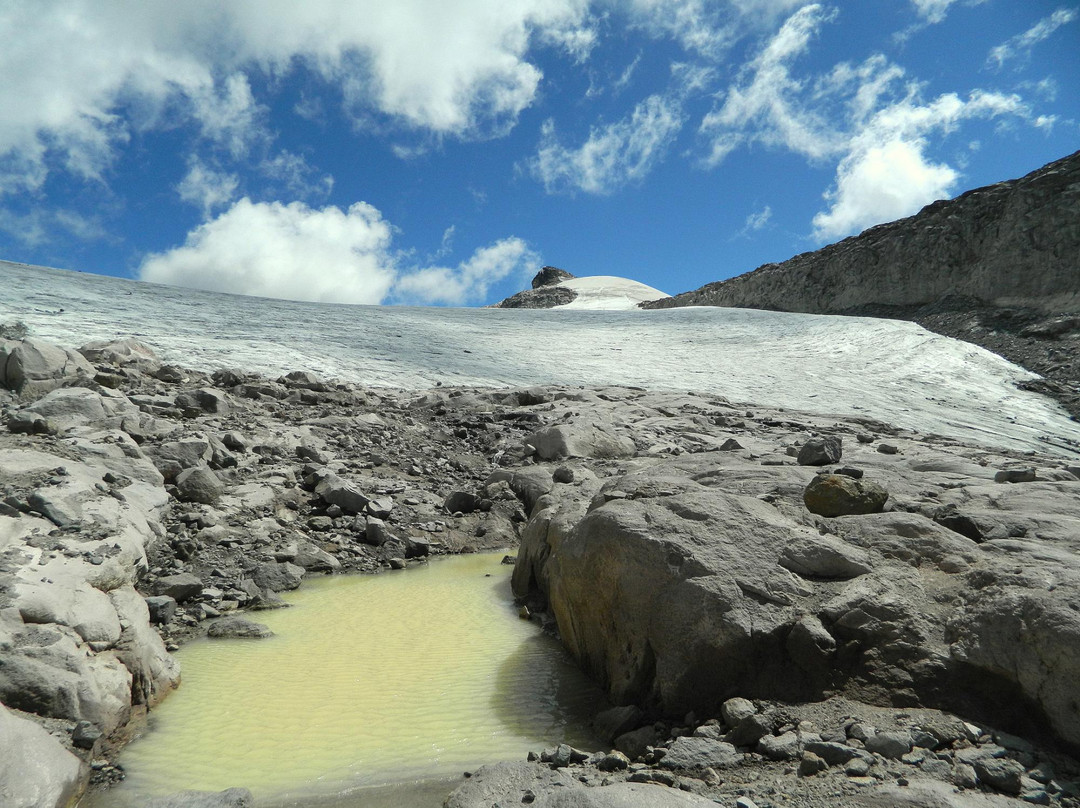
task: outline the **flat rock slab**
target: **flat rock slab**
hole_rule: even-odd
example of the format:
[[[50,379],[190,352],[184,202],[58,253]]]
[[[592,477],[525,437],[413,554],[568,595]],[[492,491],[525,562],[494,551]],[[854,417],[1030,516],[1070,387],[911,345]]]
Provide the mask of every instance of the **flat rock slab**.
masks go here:
[[[709,767],[716,769],[736,765],[742,761],[742,756],[733,744],[702,737],[679,737],[671,746],[661,761],[663,768],[694,770]]]
[[[241,788],[232,788],[219,792],[195,791],[186,791],[164,797],[152,799],[146,804],[146,808],[250,808],[254,805],[253,796],[249,790]]]
[[[266,625],[252,621],[238,615],[233,615],[216,620],[208,629],[208,636],[215,638],[254,639],[264,639],[275,635]]]
[[[81,761],[67,750],[43,728],[9,711],[0,704],[0,772],[0,795],[4,808],[64,808],[79,790],[81,775]]]

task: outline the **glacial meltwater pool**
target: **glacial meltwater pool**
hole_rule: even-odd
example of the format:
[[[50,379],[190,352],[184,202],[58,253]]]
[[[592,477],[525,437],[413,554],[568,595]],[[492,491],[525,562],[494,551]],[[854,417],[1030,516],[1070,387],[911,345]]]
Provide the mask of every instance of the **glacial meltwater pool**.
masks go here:
[[[509,588],[510,567],[500,563],[502,553],[443,558],[408,570],[377,575],[315,578],[285,598],[293,607],[251,615],[277,633],[267,640],[199,640],[180,649],[183,685],[151,713],[147,731],[119,756],[128,778],[121,786],[83,799],[82,808],[133,808],[151,797],[187,789],[220,790],[238,785],[251,789],[259,806],[437,806],[463,772],[489,761],[523,758],[528,750],[563,740],[589,749],[597,746],[588,729],[589,718],[605,705],[600,691],[571,663],[559,643],[516,615]]]

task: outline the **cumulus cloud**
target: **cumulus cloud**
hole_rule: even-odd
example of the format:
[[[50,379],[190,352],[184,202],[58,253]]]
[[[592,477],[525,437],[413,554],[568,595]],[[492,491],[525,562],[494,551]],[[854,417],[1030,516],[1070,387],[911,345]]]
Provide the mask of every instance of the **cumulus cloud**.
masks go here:
[[[922,99],[923,86],[907,77],[903,68],[877,53],[859,64],[841,63],[819,75],[794,73],[794,63],[807,52],[822,26],[835,18],[835,12],[815,3],[793,13],[738,73],[718,105],[701,121],[700,132],[709,144],[706,164],[715,166],[736,148],[757,143],[799,154],[816,163],[836,161],[836,180],[825,196],[828,207],[813,218],[813,236],[822,241],[846,235],[869,226],[911,214],[926,204],[950,194],[960,177],[956,168],[933,158],[931,136],[953,133],[965,120],[1010,117],[1032,121],[1031,111],[1018,96],[974,89],[965,100],[955,93],[945,93],[927,102]],[[932,22],[950,4],[926,2],[919,9]]]
[[[935,162],[927,155],[929,134],[936,131],[950,132],[962,121],[973,118],[990,118],[1005,115],[1028,116],[1028,110],[1018,96],[976,91],[965,100],[954,94],[943,94],[927,104],[919,104],[914,89],[906,99],[881,109],[852,138],[838,167],[835,186],[825,194],[830,209],[818,213],[813,219],[814,235],[819,240],[824,241],[856,232],[866,227],[912,214],[931,201],[948,197],[959,178],[958,172],[947,164]]]
[[[225,206],[235,198],[239,183],[239,177],[235,174],[219,171],[208,166],[194,155],[188,162],[188,172],[177,186],[177,192],[182,200],[202,209],[204,218],[209,218],[214,210]]]
[[[592,194],[608,194],[628,183],[641,180],[663,156],[683,123],[684,117],[677,101],[660,95],[653,95],[636,105],[630,116],[605,126],[591,128],[589,138],[578,148],[567,148],[556,138],[554,122],[549,120],[544,124],[538,153],[529,164],[531,172],[543,183],[549,192],[581,190]]]
[[[255,202],[243,197],[221,214],[190,232],[183,246],[146,257],[140,269],[140,278],[145,281],[237,294],[306,301],[363,304],[379,304],[390,298],[398,302],[460,304],[484,298],[490,285],[514,273],[535,273],[540,259],[520,238],[507,238],[480,249],[456,267],[410,267],[392,246],[394,228],[373,206],[359,201],[345,210],[332,206],[316,209],[297,201],[289,204]],[[452,235],[452,228],[446,234],[447,242]]]
[[[504,131],[535,98],[542,72],[525,57],[534,37],[580,54],[590,40],[585,0],[398,0],[314,1],[268,5],[250,0],[222,3],[212,0],[144,0],[136,4],[112,0],[39,0],[8,5],[0,16],[0,163],[0,192],[40,188],[49,172],[60,166],[84,178],[98,179],[134,130],[192,122],[200,135],[234,154],[243,154],[252,141],[265,137],[262,108],[253,96],[249,74],[276,76],[303,69],[338,89],[355,118],[382,115],[405,126],[444,135],[479,137]]]
[[[468,260],[458,264],[456,268],[436,267],[417,269],[402,274],[394,285],[393,296],[400,302],[428,304],[436,303],[458,305],[484,298],[490,285],[512,275],[530,276],[540,268],[540,258],[521,239],[513,237],[501,240],[490,246],[477,249]]]
[[[390,251],[393,230],[376,209],[360,201],[345,210],[332,206],[315,210],[301,203],[255,203],[244,197],[222,214],[192,231],[183,246],[147,257],[140,269],[141,280],[229,293],[319,302],[380,303],[385,297],[395,278],[394,258]]]
[[[309,164],[304,156],[284,149],[276,154],[263,160],[259,167],[261,174],[280,185],[280,196],[304,199],[326,197],[333,191],[334,179],[330,174],[322,174]]]
[[[722,105],[705,116],[699,130],[710,142],[710,153],[706,161],[708,165],[717,165],[732,151],[742,145],[756,141],[772,147],[782,147],[814,159],[820,159],[834,152],[839,147],[828,121],[812,107],[798,101],[806,83],[792,74],[791,63],[805,53],[822,24],[834,18],[836,13],[819,4],[806,5],[790,17],[752,60],[742,68],[735,82],[726,91]]]
[[[999,69],[1008,61],[1015,58],[1026,59],[1034,46],[1047,39],[1059,28],[1074,21],[1078,15],[1077,9],[1059,8],[1024,32],[991,49],[987,60],[988,64]]]

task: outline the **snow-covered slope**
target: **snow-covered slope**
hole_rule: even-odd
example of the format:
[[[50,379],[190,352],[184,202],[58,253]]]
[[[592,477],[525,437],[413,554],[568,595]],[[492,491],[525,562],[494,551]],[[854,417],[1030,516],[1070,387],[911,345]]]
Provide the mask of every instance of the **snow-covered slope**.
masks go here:
[[[1016,389],[1016,383],[1033,375],[978,347],[938,336],[908,322],[705,307],[650,311],[450,309],[324,305],[225,295],[0,263],[0,323],[23,319],[37,335],[73,347],[94,339],[134,336],[146,342],[166,360],[199,368],[239,367],[276,375],[298,368],[362,385],[425,388],[436,385],[628,385],[719,394],[737,402],[760,403],[820,413],[858,414],[902,426],[997,446],[1052,448],[1075,453],[1065,441],[1080,441],[1080,426],[1047,398]]]
[[[667,294],[640,282],[616,276],[591,276],[576,278],[562,282],[556,285],[572,289],[578,296],[571,302],[554,308],[564,310],[584,309],[589,310],[635,310],[639,303],[668,297]]]

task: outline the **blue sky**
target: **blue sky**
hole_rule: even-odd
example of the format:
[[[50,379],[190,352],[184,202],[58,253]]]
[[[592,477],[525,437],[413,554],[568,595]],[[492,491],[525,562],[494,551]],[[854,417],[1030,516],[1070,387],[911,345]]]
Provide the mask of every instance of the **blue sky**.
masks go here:
[[[866,0],[808,3],[797,0],[306,0],[187,0],[3,0],[0,11],[0,258],[230,292],[331,302],[478,305],[518,292],[543,263],[581,275],[620,274],[674,294],[821,246],[971,188],[1019,176],[1080,148],[1080,6],[1040,0]]]

